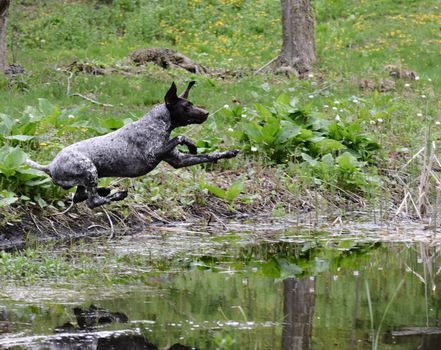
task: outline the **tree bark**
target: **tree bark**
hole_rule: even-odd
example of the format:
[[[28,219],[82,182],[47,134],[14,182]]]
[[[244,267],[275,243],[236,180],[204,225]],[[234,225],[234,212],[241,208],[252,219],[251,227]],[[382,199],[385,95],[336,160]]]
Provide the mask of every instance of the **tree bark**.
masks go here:
[[[311,0],[281,0],[282,14],[283,40],[282,51],[277,62],[278,67],[286,66],[295,69],[301,76],[306,74],[312,70],[312,66],[316,61],[315,35],[315,19]]]
[[[10,3],[10,0],[0,0],[0,71],[5,71],[5,70],[7,66],[7,43],[6,39],[7,29],[7,18],[8,20],[7,14]]]

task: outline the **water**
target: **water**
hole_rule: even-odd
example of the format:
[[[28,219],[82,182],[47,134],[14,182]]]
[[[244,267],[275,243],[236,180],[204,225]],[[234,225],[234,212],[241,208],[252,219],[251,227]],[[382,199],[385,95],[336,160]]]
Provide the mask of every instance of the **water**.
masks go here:
[[[70,282],[64,278],[30,282],[17,280],[4,281],[0,287],[0,349],[171,349],[195,348],[200,349],[403,349],[441,349],[441,298],[438,288],[440,281],[440,248],[435,237],[422,230],[418,234],[408,225],[406,235],[401,234],[401,242],[386,242],[385,237],[396,237],[398,230],[370,225],[359,229],[330,229],[326,232],[292,229],[273,224],[265,226],[230,225],[228,230],[209,231],[194,227],[153,230],[101,244],[102,254],[146,259],[152,263],[125,264],[123,273],[134,277],[115,282],[107,276],[97,276],[95,283]],[[95,243],[80,246],[82,250],[97,250]]]

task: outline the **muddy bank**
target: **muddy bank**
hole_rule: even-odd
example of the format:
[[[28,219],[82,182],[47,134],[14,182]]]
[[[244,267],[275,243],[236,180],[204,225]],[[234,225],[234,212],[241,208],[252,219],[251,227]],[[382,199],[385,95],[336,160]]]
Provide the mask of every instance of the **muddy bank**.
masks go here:
[[[331,213],[342,207],[348,211],[364,205],[353,198],[339,198],[339,206],[334,204],[323,194],[317,191],[312,192],[306,189],[303,193],[294,194],[287,190],[284,181],[292,181],[276,174],[274,169],[261,169],[249,167],[247,176],[233,170],[212,171],[204,173],[203,181],[220,190],[228,190],[232,183],[243,180],[243,190],[232,200],[219,198],[197,184],[196,188],[189,191],[184,186],[194,186],[193,181],[188,182],[189,171],[172,174],[163,169],[156,176],[159,186],[165,190],[164,198],[154,200],[149,190],[141,186],[133,185],[129,188],[129,196],[126,200],[91,210],[83,203],[76,204],[69,209],[72,194],[66,193],[63,200],[65,208],[58,208],[52,205],[41,208],[35,204],[14,204],[0,210],[0,249],[10,249],[14,247],[21,247],[27,242],[42,242],[53,239],[76,239],[86,237],[122,235],[140,231],[151,226],[172,225],[183,222],[191,223],[196,222],[206,225],[217,224],[222,226],[224,221],[243,219],[250,217],[269,218],[273,216],[294,215],[305,215],[317,209],[321,212]]]

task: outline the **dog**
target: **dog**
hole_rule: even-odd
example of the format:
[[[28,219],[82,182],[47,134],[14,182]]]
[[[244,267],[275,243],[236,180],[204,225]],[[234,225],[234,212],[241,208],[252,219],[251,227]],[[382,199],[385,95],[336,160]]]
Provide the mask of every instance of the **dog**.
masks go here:
[[[66,189],[78,186],[72,203],[86,202],[91,209],[113,201],[123,200],[129,194],[126,190],[116,192],[112,194],[110,188],[98,188],[98,179],[104,177],[137,177],[145,175],[155,168],[163,160],[175,168],[179,168],[202,163],[215,162],[220,159],[234,158],[240,150],[235,149],[222,152],[216,152],[205,154],[197,154],[197,147],[193,141],[183,135],[172,138],[170,136],[173,129],[191,124],[200,124],[207,120],[209,113],[205,109],[196,106],[188,100],[189,93],[195,82],[191,81],[185,91],[179,97],[174,81],[164,97],[165,103],[158,105],[139,120],[129,124],[111,133],[77,142],[61,150],[49,165],[43,166],[29,159],[25,161],[30,167],[43,171],[51,177],[54,183]],[[190,153],[182,153],[176,147],[184,144],[188,149]]]

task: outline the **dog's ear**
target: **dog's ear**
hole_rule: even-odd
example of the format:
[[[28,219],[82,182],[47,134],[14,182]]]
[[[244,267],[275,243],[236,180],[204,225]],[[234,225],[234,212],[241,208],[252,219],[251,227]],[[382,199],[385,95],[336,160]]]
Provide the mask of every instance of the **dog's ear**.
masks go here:
[[[179,97],[186,99],[188,99],[189,92],[191,88],[195,85],[196,82],[194,81],[190,81],[187,88]]]
[[[171,86],[167,92],[164,99],[165,99],[166,106],[167,105],[173,105],[177,103],[178,101],[177,90],[176,86],[174,82],[173,81]]]

